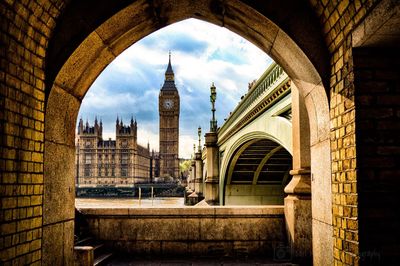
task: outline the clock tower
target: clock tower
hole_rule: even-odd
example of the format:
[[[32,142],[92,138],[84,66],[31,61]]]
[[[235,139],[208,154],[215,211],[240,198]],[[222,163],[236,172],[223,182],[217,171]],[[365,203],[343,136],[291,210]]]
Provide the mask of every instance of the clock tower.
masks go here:
[[[159,126],[160,168],[160,177],[164,177],[169,176],[175,178],[179,177],[179,124],[180,102],[179,94],[174,81],[174,73],[171,64],[171,54],[169,54],[169,61],[167,69],[165,73],[165,80],[159,95]]]

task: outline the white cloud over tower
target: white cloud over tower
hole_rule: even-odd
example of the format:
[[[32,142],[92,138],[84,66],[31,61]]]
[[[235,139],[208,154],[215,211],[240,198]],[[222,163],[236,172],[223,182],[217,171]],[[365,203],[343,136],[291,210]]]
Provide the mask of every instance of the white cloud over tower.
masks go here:
[[[82,102],[79,117],[93,121],[95,115],[102,118],[104,126],[103,134],[105,138],[111,137],[115,139],[115,120],[117,115],[127,122],[133,115],[138,121],[138,142],[143,145],[150,143],[151,148],[158,150],[158,94],[164,79],[164,75],[168,61],[168,51],[172,50],[172,64],[175,75],[176,85],[179,91],[181,101],[180,124],[180,157],[189,158],[193,150],[193,144],[197,142],[197,127],[201,126],[204,133],[209,130],[210,109],[209,96],[209,87],[213,81],[217,87],[217,117],[219,126],[238,103],[242,95],[246,93],[248,82],[258,78],[272,61],[265,53],[241,37],[224,28],[194,19],[189,19],[168,26],[146,37],[127,49],[108,66],[93,84]]]

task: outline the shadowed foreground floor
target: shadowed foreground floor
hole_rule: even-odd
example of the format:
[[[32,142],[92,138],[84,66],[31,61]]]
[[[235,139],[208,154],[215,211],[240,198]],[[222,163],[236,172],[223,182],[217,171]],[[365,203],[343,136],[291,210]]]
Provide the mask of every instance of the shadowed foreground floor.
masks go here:
[[[285,261],[277,259],[255,258],[229,258],[225,257],[221,258],[206,258],[202,257],[198,258],[165,258],[161,259],[157,258],[120,258],[116,257],[106,264],[110,266],[135,265],[144,265],[148,266],[167,265],[174,266],[172,265],[187,266],[209,266],[230,265],[234,266],[245,265],[270,265],[288,266],[297,265],[292,263]]]

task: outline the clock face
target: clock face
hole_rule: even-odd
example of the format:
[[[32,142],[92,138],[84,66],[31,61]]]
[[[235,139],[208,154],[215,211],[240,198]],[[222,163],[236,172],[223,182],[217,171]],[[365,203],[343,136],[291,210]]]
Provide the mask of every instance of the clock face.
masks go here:
[[[173,100],[169,99],[165,99],[167,100],[164,100],[163,105],[166,109],[171,109],[173,106],[174,105]]]

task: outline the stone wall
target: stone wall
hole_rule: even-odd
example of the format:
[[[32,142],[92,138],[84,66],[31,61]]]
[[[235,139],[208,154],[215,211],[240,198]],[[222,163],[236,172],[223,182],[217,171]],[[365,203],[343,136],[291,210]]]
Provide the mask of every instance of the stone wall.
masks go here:
[[[263,255],[273,257],[275,248],[286,246],[286,239],[283,206],[272,207],[265,206],[263,207],[250,207],[245,209],[236,207],[223,207],[203,208],[199,207],[187,208],[151,208],[143,209],[139,208],[123,209],[80,209],[87,221],[90,229],[96,238],[103,240],[117,250],[134,254],[158,256],[167,256],[171,255],[188,256],[228,255],[233,256],[238,253],[250,255]]]
[[[257,184],[259,185],[239,184],[227,184],[225,190],[225,197],[224,201],[225,205],[283,205],[285,195],[283,186],[274,184],[265,185]]]

